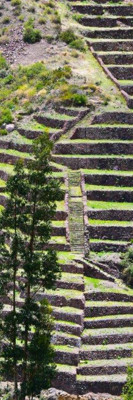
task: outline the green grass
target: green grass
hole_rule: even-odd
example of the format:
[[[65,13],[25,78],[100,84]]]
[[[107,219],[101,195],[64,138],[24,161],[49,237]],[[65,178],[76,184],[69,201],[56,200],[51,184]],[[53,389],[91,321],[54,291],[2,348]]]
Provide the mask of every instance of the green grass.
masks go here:
[[[83,295],[81,291],[69,289],[58,289],[57,287],[56,291],[54,290],[46,290],[45,293],[47,293],[49,295],[56,295],[65,297],[66,299],[75,298],[82,298]]]
[[[89,200],[91,201],[87,201],[87,205],[89,210],[93,209],[102,210],[131,210],[132,212],[133,208],[133,203],[119,202],[114,202],[98,201],[93,201]]]
[[[96,225],[111,226],[122,226],[131,227],[129,226],[133,227],[133,221],[123,221],[115,220],[111,220],[105,221],[107,220],[101,220],[89,219],[89,223],[90,225],[94,225],[98,226]]]
[[[109,170],[103,169],[105,170],[95,169],[81,169],[81,171],[82,171],[84,175],[111,175],[118,176],[116,175],[125,176],[133,176],[133,171],[125,170],[127,171],[121,170],[123,171],[119,170]]]
[[[111,186],[95,185],[87,184],[85,185],[86,189],[86,190],[90,191],[93,190],[104,191],[102,190],[107,191],[131,191],[131,192],[133,191],[133,187],[123,186],[113,186],[109,185]]]
[[[76,353],[74,352],[78,353],[78,348],[74,347],[71,348],[70,346],[62,345],[55,345],[53,346],[55,350],[55,351],[59,351],[58,350],[72,353]]]
[[[65,227],[65,221],[60,221],[62,220],[58,221],[54,220],[53,222],[52,220],[52,226],[59,227]]]
[[[0,149],[0,153],[6,154],[13,155],[17,157],[24,158],[29,158],[29,159],[33,157],[28,153],[24,152],[20,152],[16,150],[6,149],[2,150],[4,149]]]
[[[120,240],[116,240],[100,239],[94,239],[90,238],[90,243],[102,243],[107,244],[126,245],[130,242],[127,241]],[[103,255],[103,252],[102,253]],[[105,252],[104,253],[105,255]],[[109,253],[110,255],[110,252]],[[111,253],[112,255],[112,252]]]
[[[82,283],[82,276],[81,274],[77,274],[71,273],[63,272],[61,276],[61,280],[63,281],[70,282],[78,283]]]

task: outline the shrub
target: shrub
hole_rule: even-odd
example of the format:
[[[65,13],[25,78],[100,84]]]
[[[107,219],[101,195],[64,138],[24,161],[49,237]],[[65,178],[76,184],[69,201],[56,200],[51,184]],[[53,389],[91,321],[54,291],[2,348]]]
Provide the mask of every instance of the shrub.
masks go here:
[[[0,136],[4,136],[7,135],[7,130],[5,129],[0,129]]]
[[[2,125],[4,123],[11,123],[13,121],[13,117],[11,112],[9,108],[0,108],[0,125]]]
[[[7,16],[5,16],[2,21],[3,24],[9,24],[10,20],[11,19]]]
[[[121,263],[122,271],[122,275],[124,280],[129,286],[133,287],[133,245],[131,245],[126,252],[123,257],[123,259]]]
[[[127,372],[127,381],[123,389],[122,395],[122,399],[125,400],[133,400],[133,367],[129,366],[128,365]]]
[[[0,70],[5,69],[7,69],[8,68],[7,63],[5,59],[1,53],[0,54]]]
[[[21,6],[21,0],[11,0],[11,4],[14,6]]]
[[[33,19],[29,18],[27,22],[24,25],[23,39],[25,42],[32,43],[39,42],[41,39],[42,38],[41,33],[39,29],[34,29],[34,23]]]
[[[61,40],[68,44],[69,44],[75,40],[76,40],[76,37],[72,29],[70,28],[66,30],[61,33],[60,36]]]
[[[70,45],[71,47],[81,51],[85,52],[86,50],[84,42],[81,38],[77,38],[77,39],[71,42]]]
[[[75,86],[67,85],[63,88],[61,95],[60,94],[60,99],[64,105],[80,106],[85,106],[87,103],[87,98],[85,94],[81,92],[80,94],[79,89],[79,88]]]

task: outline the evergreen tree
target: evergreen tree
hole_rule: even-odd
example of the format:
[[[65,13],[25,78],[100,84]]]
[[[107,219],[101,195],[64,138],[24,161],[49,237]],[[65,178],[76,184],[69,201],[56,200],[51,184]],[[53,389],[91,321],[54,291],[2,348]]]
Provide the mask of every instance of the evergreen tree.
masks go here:
[[[11,302],[11,309],[6,315],[2,324],[2,327],[6,341],[3,346],[3,358],[4,356],[3,368],[5,375],[9,377],[9,370],[14,379],[14,399],[25,399],[26,395],[38,394],[40,390],[48,386],[53,374],[54,366],[52,365],[53,353],[50,343],[52,326],[49,308],[47,304],[40,305],[38,301],[38,291],[53,288],[56,280],[60,273],[56,252],[50,249],[46,251],[46,247],[51,235],[51,222],[55,212],[56,207],[55,202],[63,198],[63,194],[60,188],[59,182],[52,178],[50,163],[52,144],[46,133],[36,140],[34,146],[33,157],[28,166],[28,171],[25,171],[22,162],[18,162],[15,168],[14,174],[9,180],[7,184],[7,189],[9,196],[6,208],[2,215],[0,222],[2,233],[0,242],[1,252],[1,257],[0,261],[1,269],[1,284]],[[18,394],[18,385],[20,370],[22,382],[20,393]],[[17,298],[17,291],[21,291],[23,300]]]

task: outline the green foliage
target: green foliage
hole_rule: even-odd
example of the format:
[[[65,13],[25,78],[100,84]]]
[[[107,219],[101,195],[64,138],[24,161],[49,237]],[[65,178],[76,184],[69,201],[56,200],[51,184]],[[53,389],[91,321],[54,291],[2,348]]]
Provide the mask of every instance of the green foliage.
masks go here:
[[[34,104],[40,105],[46,95],[46,90],[48,93],[55,88],[57,89],[62,83],[67,81],[72,75],[71,69],[68,65],[61,68],[53,70],[48,70],[42,62],[38,62],[32,65],[24,67],[20,66],[14,69],[8,66],[4,58],[0,53],[0,125],[4,122],[8,123],[12,121],[12,111],[20,110],[21,106],[25,113],[29,114],[34,111]],[[42,95],[38,96],[38,92],[43,89],[46,89]]]
[[[8,65],[7,67],[7,63],[5,59],[1,53],[0,54],[0,70],[3,69],[7,69]]]
[[[52,143],[48,137],[48,133],[44,131],[44,134],[34,141],[33,158],[28,165],[28,171],[25,172],[22,161],[19,161],[15,167],[14,174],[8,179],[6,190],[9,196],[6,208],[2,213],[0,220],[0,228],[2,232],[0,239],[0,248],[1,252],[0,265],[1,276],[0,285],[0,292],[8,296],[11,300],[12,308],[1,322],[4,340],[9,344],[4,346],[1,356],[3,358],[2,365],[4,378],[8,380],[10,375],[14,382],[14,392],[17,399],[25,399],[26,395],[34,395],[39,394],[40,390],[49,387],[54,373],[55,367],[53,363],[53,350],[51,347],[51,331],[52,327],[51,314],[51,310],[46,302],[41,304],[39,303],[37,294],[40,290],[54,288],[55,282],[60,275],[60,269],[57,258],[56,252],[50,249],[46,250],[48,242],[51,236],[51,231],[52,227],[51,223],[56,209],[56,201],[61,200],[64,196],[60,188],[60,183],[51,177],[51,168],[49,164],[51,157]],[[22,384],[19,394],[18,387],[19,376],[18,365],[20,363],[22,374]],[[21,292],[24,300],[20,308],[17,307],[17,302]],[[19,282],[17,277],[19,271]],[[18,293],[15,292],[17,287]],[[32,336],[30,341],[31,331]]]
[[[71,47],[81,51],[84,52],[86,51],[86,48],[84,42],[81,38],[77,38],[77,39],[71,42],[70,45]]]
[[[32,43],[39,42],[41,39],[42,38],[41,33],[39,29],[35,29],[34,26],[34,20],[31,18],[29,18],[27,22],[24,25],[23,39],[25,42]]]
[[[14,6],[20,6],[21,4],[21,0],[11,0],[11,4]]]
[[[122,271],[123,278],[126,283],[130,286],[133,287],[133,245],[131,245],[126,252],[123,257],[123,259],[121,263]]]
[[[60,98],[61,102],[65,105],[81,106],[85,106],[87,103],[87,99],[86,95],[80,90],[79,92],[79,88],[75,85],[68,85],[64,87],[62,92],[60,96]]]
[[[11,123],[13,119],[12,113],[11,112],[9,108],[5,108],[5,109],[0,107],[0,125],[2,125],[4,123]]]
[[[133,367],[129,366],[128,365],[127,372],[127,381],[123,389],[122,396],[122,400],[132,400],[133,398]]]
[[[76,38],[76,37],[72,29],[70,28],[66,29],[68,30],[63,31],[60,35],[61,40],[68,44],[72,43]]]
[[[60,39],[66,43],[70,45],[70,47],[77,49],[81,51],[85,51],[86,50],[85,45],[83,40],[74,34],[73,30],[70,28],[66,29],[68,30],[63,31],[60,35]]]

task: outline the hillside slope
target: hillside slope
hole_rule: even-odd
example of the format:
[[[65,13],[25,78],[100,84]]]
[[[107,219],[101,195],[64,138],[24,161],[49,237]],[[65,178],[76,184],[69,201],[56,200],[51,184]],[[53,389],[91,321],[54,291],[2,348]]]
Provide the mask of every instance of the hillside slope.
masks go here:
[[[16,1],[1,2],[0,9],[2,26],[0,36],[0,49],[3,54],[0,59],[0,163],[0,203],[2,208],[6,203],[5,182],[10,174],[17,159],[23,158],[26,166],[32,154],[32,141],[47,128],[54,143],[52,158],[53,177],[60,179],[65,192],[64,201],[58,202],[50,245],[57,250],[62,270],[62,276],[55,291],[40,292],[41,297],[45,295],[52,304],[55,321],[55,329],[52,340],[55,348],[55,360],[57,364],[57,376],[53,385],[70,393],[81,394],[92,392],[110,393],[114,395],[120,395],[126,379],[126,366],[133,363],[132,353],[133,325],[133,291],[125,285],[121,279],[120,261],[121,252],[125,252],[133,236],[133,142],[132,137],[133,121],[132,98],[132,53],[133,49],[132,30],[133,5],[125,1],[120,3],[89,1],[31,1],[27,4],[26,0]],[[34,29],[39,29],[41,39],[34,43],[24,42],[25,23],[34,19]]]

